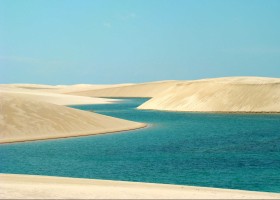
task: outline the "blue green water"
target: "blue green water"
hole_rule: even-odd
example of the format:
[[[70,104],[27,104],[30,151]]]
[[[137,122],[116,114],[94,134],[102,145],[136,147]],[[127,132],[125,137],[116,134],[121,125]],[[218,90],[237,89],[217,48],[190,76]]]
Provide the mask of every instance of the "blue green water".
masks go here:
[[[148,128],[124,132],[93,136],[23,143],[0,145],[0,173],[7,173],[30,174],[117,180],[177,184],[250,190],[261,191],[280,192],[280,115],[228,114],[185,113],[135,110],[135,108],[147,99],[127,99],[120,103],[108,105],[94,105],[72,106],[84,110],[89,110],[108,115],[143,122],[150,124]]]

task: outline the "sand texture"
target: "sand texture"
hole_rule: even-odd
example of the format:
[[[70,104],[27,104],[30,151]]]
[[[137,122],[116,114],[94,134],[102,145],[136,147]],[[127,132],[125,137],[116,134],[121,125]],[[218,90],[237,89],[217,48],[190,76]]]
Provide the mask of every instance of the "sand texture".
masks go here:
[[[159,110],[178,111],[201,112],[261,112],[276,113],[280,112],[280,79],[272,78],[250,77],[233,77],[229,78],[206,79],[195,81],[188,81],[179,83],[158,94],[148,101],[138,107],[140,109],[152,109]]]
[[[0,198],[3,199],[280,199],[280,194],[274,193],[257,192],[237,190],[211,188],[173,185],[161,184],[142,183],[134,182],[112,181],[88,179],[68,178],[44,176],[43,176],[0,174]]]
[[[137,84],[133,84],[127,85],[117,86],[99,89],[90,90],[86,91],[74,92],[69,93],[69,94],[85,96],[98,97],[152,97],[172,86],[179,82],[180,81],[162,81],[158,82],[153,82]]]
[[[6,93],[0,95],[0,143],[23,141],[58,138],[77,136],[89,135],[128,130],[144,127],[145,124],[115,118],[94,113],[75,109],[59,105],[48,103],[44,101],[40,101],[20,95],[16,93]]]

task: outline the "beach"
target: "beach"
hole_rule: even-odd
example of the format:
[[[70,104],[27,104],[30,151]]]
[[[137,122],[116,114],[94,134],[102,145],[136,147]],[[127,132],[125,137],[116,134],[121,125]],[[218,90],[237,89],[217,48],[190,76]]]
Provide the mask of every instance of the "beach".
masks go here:
[[[211,188],[174,185],[161,184],[143,183],[119,181],[96,180],[92,179],[66,178],[60,177],[40,176],[22,175],[0,174],[0,198],[3,199],[280,199],[280,194],[273,193],[257,192],[237,190]]]

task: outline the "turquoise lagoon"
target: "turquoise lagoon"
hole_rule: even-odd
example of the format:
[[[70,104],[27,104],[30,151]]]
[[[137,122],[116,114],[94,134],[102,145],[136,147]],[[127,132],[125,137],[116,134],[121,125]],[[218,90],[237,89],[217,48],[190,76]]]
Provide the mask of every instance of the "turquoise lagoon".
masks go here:
[[[131,181],[161,183],[200,186],[238,189],[259,191],[280,192],[280,115],[266,114],[219,114],[151,111],[137,110],[136,107],[148,99],[125,99],[117,104],[105,105],[94,105],[72,106],[79,109],[93,111],[103,114],[135,121],[144,122],[150,125],[146,128],[130,131],[93,136],[21,143],[0,145],[0,173],[28,174],[88,178]]]

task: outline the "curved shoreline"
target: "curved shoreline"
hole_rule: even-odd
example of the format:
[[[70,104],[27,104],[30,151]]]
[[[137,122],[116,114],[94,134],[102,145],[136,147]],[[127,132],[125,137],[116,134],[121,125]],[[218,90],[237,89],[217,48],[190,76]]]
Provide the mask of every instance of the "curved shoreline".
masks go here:
[[[103,180],[76,178],[58,177],[46,176],[28,175],[10,174],[0,174],[0,199],[28,199],[32,198],[41,199],[66,199],[70,198],[79,199],[280,199],[280,193],[275,193],[251,191],[202,187],[162,184],[148,183],[121,181]]]
[[[55,104],[22,96],[15,93],[7,93],[1,97],[0,100],[1,107],[0,118],[0,144],[41,140],[64,138],[85,136],[118,132],[131,130],[146,127],[146,124],[103,115],[100,114]]]
[[[60,139],[73,138],[78,137],[82,137],[107,134],[117,133],[135,130],[143,128],[149,127],[149,125],[143,123],[139,123],[139,125],[135,127],[130,128],[121,130],[112,130],[97,132],[92,131],[88,132],[83,132],[78,134],[72,135],[63,134],[59,135],[49,135],[45,137],[43,136],[34,136],[33,138],[23,139],[19,138],[11,139],[1,139],[0,141],[0,145],[18,143],[29,142],[36,141],[53,140]]]

